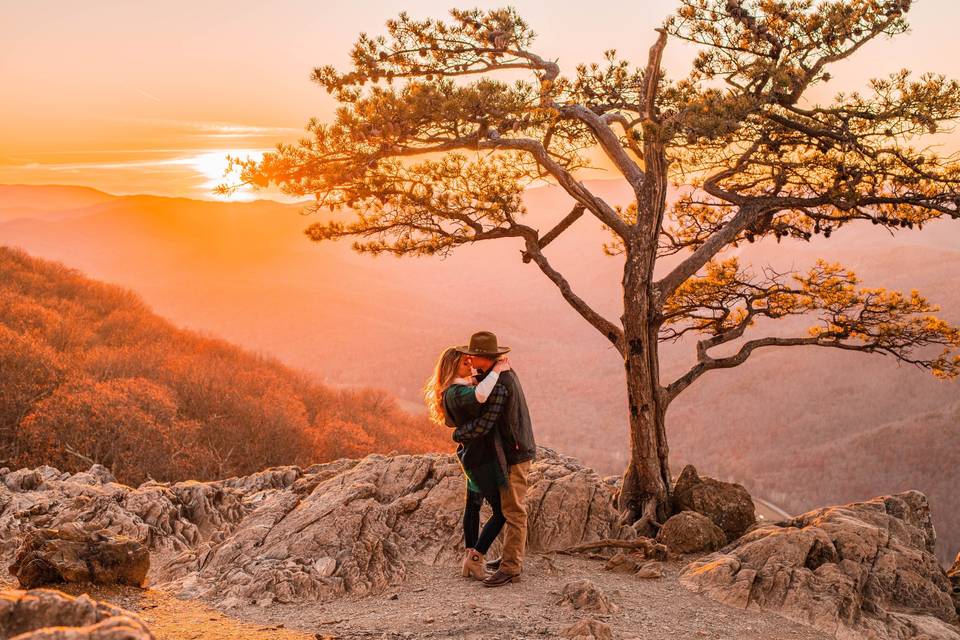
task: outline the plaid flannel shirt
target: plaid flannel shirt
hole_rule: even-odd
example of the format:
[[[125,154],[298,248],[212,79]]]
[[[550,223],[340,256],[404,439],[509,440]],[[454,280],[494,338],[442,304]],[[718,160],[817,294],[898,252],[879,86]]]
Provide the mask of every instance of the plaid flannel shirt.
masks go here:
[[[444,395],[444,406],[454,429],[453,440],[460,442],[456,453],[466,476],[468,490],[486,494],[495,493],[506,484],[507,465],[497,426],[507,405],[510,393],[507,387],[496,384],[484,404],[477,401],[474,386],[455,384],[449,387]]]
[[[483,412],[480,416],[456,427],[452,437],[454,441],[461,443],[487,435],[495,426],[507,403],[507,391],[503,386],[498,384],[493,389],[490,396],[482,406]],[[473,402],[477,402],[474,397]]]

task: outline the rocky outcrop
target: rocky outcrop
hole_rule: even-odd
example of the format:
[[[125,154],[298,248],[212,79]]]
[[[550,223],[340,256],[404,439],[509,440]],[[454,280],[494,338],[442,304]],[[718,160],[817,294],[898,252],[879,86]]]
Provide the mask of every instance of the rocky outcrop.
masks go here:
[[[242,491],[225,487],[223,483],[182,482],[174,484],[146,483],[135,489],[112,481],[112,476],[97,473],[96,467],[78,474],[61,473],[48,467],[35,470],[18,470],[5,475],[0,490],[0,558],[9,564],[12,554],[27,533],[40,528],[60,528],[74,522],[89,531],[97,531],[106,536],[123,536],[142,543],[152,552],[171,553],[194,547],[207,540],[211,540],[237,522],[251,507],[244,501],[257,500],[257,495],[247,497]]]
[[[726,534],[708,517],[694,511],[682,511],[667,520],[658,533],[656,540],[669,548],[671,552],[678,554],[695,553],[706,551],[715,551],[726,544]]]
[[[141,543],[124,536],[109,536],[97,531],[85,530],[74,522],[59,529],[49,528],[38,529],[28,533],[17,551],[13,564],[9,568],[10,573],[17,577],[21,587],[28,589],[44,585],[65,582],[90,582],[100,584],[123,584],[140,587],[144,582],[150,565],[149,553]]]
[[[245,517],[216,548],[198,556],[196,570],[176,583],[182,595],[218,598],[225,606],[242,602],[288,602],[329,599],[344,593],[363,594],[378,593],[403,581],[408,561],[445,562],[458,558],[462,546],[460,530],[464,480],[454,457],[435,455],[385,457],[373,455],[338,473],[306,474],[287,489],[274,492]],[[570,459],[544,449],[531,469],[528,495],[529,549],[533,551],[630,533],[618,524],[611,489],[602,483],[596,474]]]
[[[690,563],[681,574],[681,584],[734,607],[767,609],[843,638],[873,638],[877,640],[899,640],[931,638],[960,640],[957,612],[951,599],[950,582],[933,554],[935,539],[927,501],[923,494],[912,491],[853,504],[818,509],[784,522],[757,527],[723,550]]]
[[[42,529],[96,531],[109,539],[124,536],[150,550],[149,583],[178,595],[209,599],[224,607],[239,603],[307,602],[384,592],[404,581],[410,563],[455,563],[462,546],[460,524],[464,486],[463,475],[453,455],[369,456],[362,460],[343,460],[306,467],[278,467],[248,476],[213,482],[145,483],[136,489],[115,482],[104,468],[70,475],[48,467],[0,472],[0,560],[9,563],[21,542]],[[911,492],[857,504],[818,510],[784,523],[755,527],[729,546],[686,567],[681,580],[689,587],[734,606],[768,609],[843,637],[906,638],[959,638],[948,578],[933,558],[934,534],[924,496]],[[616,488],[573,460],[544,449],[532,467],[528,495],[530,552],[575,548],[624,548],[608,562],[608,569],[647,578],[663,577],[669,547],[649,539],[635,539],[633,529],[619,525],[614,500]],[[748,511],[736,486],[697,477],[691,469],[679,485],[712,523],[711,505],[729,505],[715,511],[729,524]],[[691,511],[678,516],[677,523],[705,521]],[[587,590],[568,596],[571,606]],[[736,499],[715,499],[710,493],[730,495]]]
[[[152,554],[149,583],[187,596],[212,598],[224,604],[317,601],[348,593],[360,595],[378,593],[403,581],[407,562],[450,562],[459,555],[462,544],[460,527],[464,486],[462,471],[453,455],[372,455],[362,460],[343,460],[306,467],[278,467],[248,476],[213,482],[145,483],[136,489],[117,483],[102,469],[72,475],[47,468],[7,472],[0,487],[0,559],[6,561],[29,532],[44,528],[61,528],[72,521],[106,536],[124,536],[145,546]],[[572,459],[543,448],[531,469],[527,498],[530,551],[558,548],[608,538],[633,537],[630,528],[620,526],[612,498],[615,489]]]
[[[706,516],[724,532],[728,543],[742,536],[756,522],[755,506],[749,494],[742,485],[724,482],[710,478],[699,476],[693,465],[687,465],[682,471],[675,484],[673,495],[674,511],[692,511]]]
[[[73,597],[54,590],[37,589],[29,591],[13,590],[0,591],[0,640],[66,640],[153,640],[153,636],[142,620],[135,614],[110,604],[93,600],[86,595]]]

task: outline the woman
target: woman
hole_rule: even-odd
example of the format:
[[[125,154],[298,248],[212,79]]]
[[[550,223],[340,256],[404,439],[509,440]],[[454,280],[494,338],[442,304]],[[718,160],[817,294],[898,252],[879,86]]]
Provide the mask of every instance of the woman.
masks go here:
[[[507,470],[499,433],[493,428],[506,403],[506,389],[497,383],[500,373],[510,369],[509,361],[505,357],[498,361],[491,371],[478,383],[472,376],[470,357],[451,347],[443,352],[437,362],[433,375],[425,387],[425,395],[431,418],[435,423],[454,428],[453,439],[459,443],[457,454],[467,480],[463,521],[465,554],[462,565],[462,576],[483,580],[486,576],[484,569],[484,556],[506,522],[500,504],[500,486],[506,485]],[[484,499],[491,505],[492,515],[479,532],[480,510]]]

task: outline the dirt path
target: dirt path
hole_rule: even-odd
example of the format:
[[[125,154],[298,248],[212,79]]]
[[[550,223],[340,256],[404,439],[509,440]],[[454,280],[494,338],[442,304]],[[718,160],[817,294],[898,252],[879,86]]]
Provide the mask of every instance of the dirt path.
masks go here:
[[[102,586],[87,584],[50,585],[65,593],[76,596],[86,593],[97,600],[110,602],[138,614],[149,626],[157,640],[315,640],[315,634],[301,630],[288,630],[275,624],[261,624],[253,620],[241,621],[200,602],[180,599],[157,590],[120,586]],[[1,588],[17,588],[14,583],[0,583]]]
[[[670,563],[663,579],[642,580],[629,575],[606,572],[599,561],[567,556],[531,557],[523,582],[492,590],[458,575],[452,567],[411,566],[405,584],[387,593],[366,598],[344,598],[333,602],[302,605],[245,606],[222,612],[202,602],[183,600],[157,590],[87,585],[61,585],[62,590],[75,596],[85,592],[138,613],[150,626],[158,640],[293,640],[428,639],[496,640],[557,638],[561,630],[583,618],[595,618],[612,626],[615,639],[767,640],[774,637],[795,640],[825,640],[830,637],[769,613],[732,609],[692,593],[677,583],[676,575],[685,562]],[[565,583],[584,578],[592,579],[621,610],[611,614],[594,614],[556,605]]]
[[[632,576],[602,571],[603,562],[559,555],[548,560],[536,555],[529,560],[523,582],[495,589],[484,588],[477,582],[462,578],[450,567],[411,566],[405,585],[385,594],[362,599],[348,598],[328,603],[303,606],[278,605],[265,609],[249,607],[229,611],[238,618],[311,631],[316,637],[343,640],[371,638],[455,638],[463,640],[557,638],[560,631],[580,619],[592,617],[611,625],[616,639],[767,640],[771,638],[825,640],[828,636],[769,613],[732,609],[690,592],[676,582],[676,575],[685,562],[668,564],[665,578],[643,581]],[[584,578],[592,579],[621,610],[607,615],[578,611],[556,605],[565,583]]]

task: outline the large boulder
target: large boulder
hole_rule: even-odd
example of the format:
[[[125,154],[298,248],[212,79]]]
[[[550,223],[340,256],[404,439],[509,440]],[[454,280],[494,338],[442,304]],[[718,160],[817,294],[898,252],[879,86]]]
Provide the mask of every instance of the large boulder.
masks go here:
[[[667,520],[658,533],[656,540],[669,548],[671,552],[679,554],[719,550],[726,542],[725,533],[708,517],[694,511],[682,511]]]
[[[13,564],[9,567],[10,573],[16,576],[21,586],[28,589],[48,584],[64,582],[88,582],[100,584],[124,584],[134,586],[143,586],[150,564],[149,552],[141,543],[124,536],[110,536],[97,531],[88,531],[73,523],[60,529],[49,528],[39,529],[29,532],[18,550]]]
[[[679,512],[688,510],[699,513],[709,518],[725,533],[727,543],[737,539],[756,523],[755,507],[749,494],[742,485],[719,481],[711,478],[699,476],[693,465],[687,465],[682,471],[676,482],[673,493],[674,511]]]
[[[951,583],[933,554],[935,539],[926,496],[913,490],[864,502],[815,510],[781,523],[759,526],[720,551],[692,562],[681,572],[681,584],[734,607],[770,610],[791,619],[821,629],[840,638],[871,638],[877,640],[901,640],[927,638],[960,640],[957,612],[951,599]]]
[[[13,590],[0,591],[0,640],[8,640],[16,636],[16,640],[153,640],[153,636],[148,628],[137,615],[108,603],[95,601],[86,595],[75,597],[50,589],[37,589],[29,591]]]
[[[305,474],[288,487],[267,494],[215,547],[200,547],[183,561],[195,569],[166,585],[185,596],[214,598],[224,605],[327,600],[348,593],[361,595],[381,592],[403,581],[407,562],[449,562],[459,557],[462,547],[461,519],[464,488],[462,472],[453,455],[428,455],[370,456],[333,474],[327,467]],[[603,483],[595,472],[549,450],[543,448],[532,466],[527,501],[530,551],[553,549],[606,538],[630,536],[630,529],[620,525],[613,499],[614,488]]]

